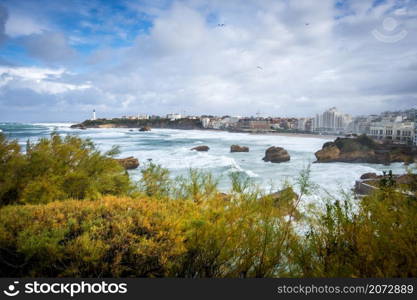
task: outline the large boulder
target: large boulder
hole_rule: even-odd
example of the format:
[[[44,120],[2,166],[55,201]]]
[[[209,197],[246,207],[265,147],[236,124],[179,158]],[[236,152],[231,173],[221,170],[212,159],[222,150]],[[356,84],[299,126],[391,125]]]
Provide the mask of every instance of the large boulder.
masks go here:
[[[205,145],[200,145],[202,146],[197,146],[191,149],[191,150],[203,152],[207,152],[210,148],[209,147]]]
[[[249,148],[245,146],[233,145],[232,145],[230,149],[230,152],[249,152]]]
[[[131,157],[126,157],[128,158],[115,159],[127,170],[129,170],[138,168],[139,164],[139,162],[137,158]]]
[[[262,159],[266,162],[268,162],[277,163],[286,162],[290,160],[290,156],[287,151],[283,148],[279,147],[271,147],[267,149],[265,153],[265,157]]]
[[[150,130],[152,129],[148,126],[145,126],[141,128],[140,127],[139,131],[144,132],[152,131]]]
[[[410,146],[391,143],[378,143],[371,138],[365,135],[354,138],[338,138],[333,142],[328,142],[323,145],[322,149],[315,153],[318,162],[326,163],[327,162],[367,163],[389,164],[393,162],[397,162],[412,163],[417,156],[417,153]]]

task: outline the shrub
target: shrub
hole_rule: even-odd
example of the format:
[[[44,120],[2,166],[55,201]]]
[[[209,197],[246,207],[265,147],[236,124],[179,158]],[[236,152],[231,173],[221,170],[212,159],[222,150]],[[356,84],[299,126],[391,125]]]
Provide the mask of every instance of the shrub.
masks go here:
[[[34,144],[27,142],[26,153],[22,154],[19,146],[16,141],[8,141],[4,136],[0,136],[0,205],[19,203],[28,203],[35,204],[46,203],[57,200],[74,199],[97,199],[103,195],[119,195],[128,194],[133,188],[128,176],[121,166],[110,156],[115,154],[114,149],[106,154],[101,154],[91,141],[72,136],[61,137],[57,134],[53,133],[50,138],[43,138]]]
[[[179,215],[172,212],[174,205],[168,207],[162,203],[145,198],[139,201],[127,198],[104,197],[101,201],[78,201],[74,200],[57,202],[41,205],[8,206],[1,208],[0,221],[0,276],[8,276],[59,277],[63,276],[90,277],[125,277],[129,276],[142,277],[154,277],[167,276],[172,261],[185,250],[182,243],[183,238],[179,230],[180,223]]]
[[[393,188],[388,187],[383,190],[377,192],[360,200],[356,207],[351,200],[327,202],[325,212],[315,212],[316,217],[310,223],[310,230],[304,239],[302,248],[296,249],[296,264],[301,268],[301,276],[314,277],[413,277],[417,276],[417,206],[416,199],[395,191]]]

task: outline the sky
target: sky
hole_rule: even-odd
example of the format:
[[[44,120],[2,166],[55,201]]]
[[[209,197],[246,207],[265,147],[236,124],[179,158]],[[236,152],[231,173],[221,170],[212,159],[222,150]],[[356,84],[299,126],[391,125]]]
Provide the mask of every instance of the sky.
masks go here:
[[[123,115],[180,113],[188,115],[212,114],[249,116],[258,114],[265,116],[309,117],[335,106],[341,111],[355,116],[417,107],[417,0],[169,0],[77,0],[56,1],[50,0],[0,0],[0,122],[48,122],[81,121],[90,117],[94,108],[98,117],[114,117]]]

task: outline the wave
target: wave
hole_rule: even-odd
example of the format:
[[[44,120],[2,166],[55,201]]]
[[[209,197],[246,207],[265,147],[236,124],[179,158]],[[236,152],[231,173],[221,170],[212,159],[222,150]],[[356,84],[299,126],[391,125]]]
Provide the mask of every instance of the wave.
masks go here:
[[[267,135],[255,135],[244,133],[234,133],[215,131],[193,130],[154,129],[150,132],[144,133],[123,128],[75,130],[70,128],[71,123],[34,123],[28,124],[0,123],[1,129],[12,138],[16,138],[23,146],[27,139],[32,140],[49,135],[54,129],[63,134],[75,134],[85,138],[89,138],[98,145],[99,150],[106,151],[115,146],[120,146],[120,157],[134,156],[138,158],[142,168],[150,158],[153,162],[171,170],[172,176],[187,174],[189,168],[200,169],[211,172],[217,176],[221,176],[221,185],[225,187],[230,183],[225,175],[235,172],[242,172],[267,189],[271,182],[278,186],[285,181],[295,182],[301,170],[315,159],[314,152],[320,149],[326,140],[314,138]],[[406,169],[400,164],[391,164],[390,166],[361,164],[329,163],[331,164],[311,164],[311,177],[312,181],[331,192],[338,192],[340,188],[349,189],[353,187],[355,181],[364,173],[371,172],[380,173],[385,170],[391,170],[395,173],[404,173]],[[291,162],[278,164],[266,163],[261,161],[266,149],[271,146],[281,146],[288,150],[291,156]],[[230,153],[230,147],[233,143],[250,147],[250,153]],[[209,152],[198,152],[189,150],[194,146],[204,144],[210,147]],[[140,175],[140,169],[129,172],[136,178]]]

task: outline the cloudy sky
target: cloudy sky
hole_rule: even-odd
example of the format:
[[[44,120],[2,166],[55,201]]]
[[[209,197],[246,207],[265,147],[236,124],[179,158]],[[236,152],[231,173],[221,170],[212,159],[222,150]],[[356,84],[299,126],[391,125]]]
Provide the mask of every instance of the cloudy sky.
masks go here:
[[[173,112],[243,115],[310,116],[334,105],[342,111],[356,115],[417,107],[417,0],[411,0],[226,0],[134,0],[106,1],[1,0],[0,5],[0,121],[79,121],[90,117],[92,109],[96,108],[99,118],[139,113],[162,114]]]

